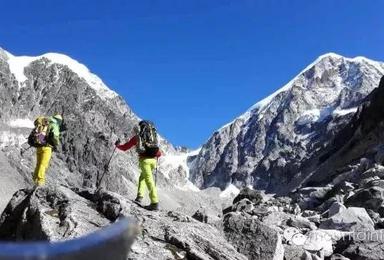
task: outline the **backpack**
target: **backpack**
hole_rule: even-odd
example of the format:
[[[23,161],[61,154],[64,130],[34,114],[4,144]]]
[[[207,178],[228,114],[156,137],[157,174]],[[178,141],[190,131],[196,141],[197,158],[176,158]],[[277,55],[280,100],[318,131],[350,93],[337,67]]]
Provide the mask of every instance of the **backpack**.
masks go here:
[[[39,147],[46,146],[49,142],[48,143],[49,135],[49,118],[47,117],[40,116],[34,121],[34,125],[35,127],[31,132],[28,138],[28,144],[33,147]]]
[[[153,123],[149,121],[142,121],[139,123],[140,129],[140,131],[138,136],[139,138],[138,153],[145,156],[150,157],[156,157],[157,154],[159,150],[157,131]]]

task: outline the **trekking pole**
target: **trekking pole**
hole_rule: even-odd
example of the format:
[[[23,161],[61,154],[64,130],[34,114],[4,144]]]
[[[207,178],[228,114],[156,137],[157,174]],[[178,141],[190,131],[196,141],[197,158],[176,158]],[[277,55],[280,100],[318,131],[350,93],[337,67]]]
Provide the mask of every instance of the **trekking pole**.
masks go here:
[[[96,187],[99,188],[104,177],[109,168],[109,165],[112,159],[117,147],[115,145],[115,147],[111,155],[107,164],[105,165],[103,174],[102,174],[101,178],[97,180]]]

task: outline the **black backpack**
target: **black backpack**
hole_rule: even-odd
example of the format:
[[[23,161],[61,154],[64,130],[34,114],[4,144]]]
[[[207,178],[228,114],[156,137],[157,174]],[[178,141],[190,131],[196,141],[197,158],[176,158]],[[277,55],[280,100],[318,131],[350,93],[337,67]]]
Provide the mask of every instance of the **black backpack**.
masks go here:
[[[145,120],[144,120],[139,123],[140,130],[139,135],[139,144],[138,149],[140,154],[149,157],[156,157],[157,154],[159,150],[157,131],[153,123],[149,121]]]

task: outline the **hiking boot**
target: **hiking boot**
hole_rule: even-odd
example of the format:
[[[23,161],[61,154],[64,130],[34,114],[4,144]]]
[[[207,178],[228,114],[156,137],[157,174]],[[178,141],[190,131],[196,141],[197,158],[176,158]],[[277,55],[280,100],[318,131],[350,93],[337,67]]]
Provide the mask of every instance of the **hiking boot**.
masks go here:
[[[158,211],[159,209],[159,204],[157,203],[151,203],[150,205],[143,207],[146,209],[152,211]]]
[[[143,197],[136,196],[138,197],[135,198],[135,202],[140,203],[141,204],[143,200]]]

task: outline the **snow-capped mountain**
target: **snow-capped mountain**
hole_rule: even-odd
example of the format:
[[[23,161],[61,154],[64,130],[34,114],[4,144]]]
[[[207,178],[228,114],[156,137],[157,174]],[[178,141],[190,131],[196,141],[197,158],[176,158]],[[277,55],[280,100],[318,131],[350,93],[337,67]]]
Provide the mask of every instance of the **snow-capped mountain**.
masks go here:
[[[319,57],[282,88],[268,97],[257,103],[242,115],[215,132],[197,155],[189,158],[191,167],[190,172],[191,181],[201,188],[213,186],[217,186],[223,189],[231,183],[238,187],[249,186],[274,192],[280,191],[298,175],[306,175],[306,160],[327,145],[334,133],[339,131],[351,118],[364,99],[377,85],[384,72],[384,64],[363,57],[347,58],[333,53],[329,53]]]
[[[28,56],[15,56],[10,53],[6,51],[3,51],[3,56],[7,61],[10,71],[18,82],[20,86],[24,86],[24,85],[28,79],[27,75],[25,73],[25,68],[29,66],[33,62],[37,60],[43,59],[47,59],[51,64],[59,64],[67,66],[71,70],[77,74],[80,78],[84,79],[89,86],[93,88],[100,97],[104,99],[111,99],[117,96],[117,93],[113,91],[103,83],[103,81],[96,75],[90,72],[86,66],[67,56],[62,54],[56,53],[49,53],[42,55],[34,57]]]
[[[133,127],[140,119],[131,109],[119,95],[106,86],[100,78],[89,71],[87,67],[67,56],[62,54],[50,53],[35,57],[15,56],[0,48],[0,148],[5,154],[12,166],[17,169],[27,184],[31,182],[30,174],[33,170],[35,157],[33,153],[34,149],[27,149],[26,138],[33,127],[33,120],[39,115],[51,115],[57,112],[63,112],[68,131],[63,134],[62,151],[54,154],[48,177],[48,183],[53,182],[80,187],[95,185],[96,176],[104,171],[104,167],[113,150],[115,139],[120,138],[124,141],[131,137]],[[125,153],[117,151],[111,163],[108,176],[105,180],[108,188],[123,194],[129,191],[135,193],[135,182],[138,174],[137,157],[134,152]],[[165,153],[163,166],[159,171],[159,185],[183,185],[187,183],[184,164],[181,160],[170,163],[165,159],[174,156],[182,156],[182,152],[177,152],[175,148],[161,137],[161,148]],[[184,178],[163,171],[175,172],[178,168]]]

